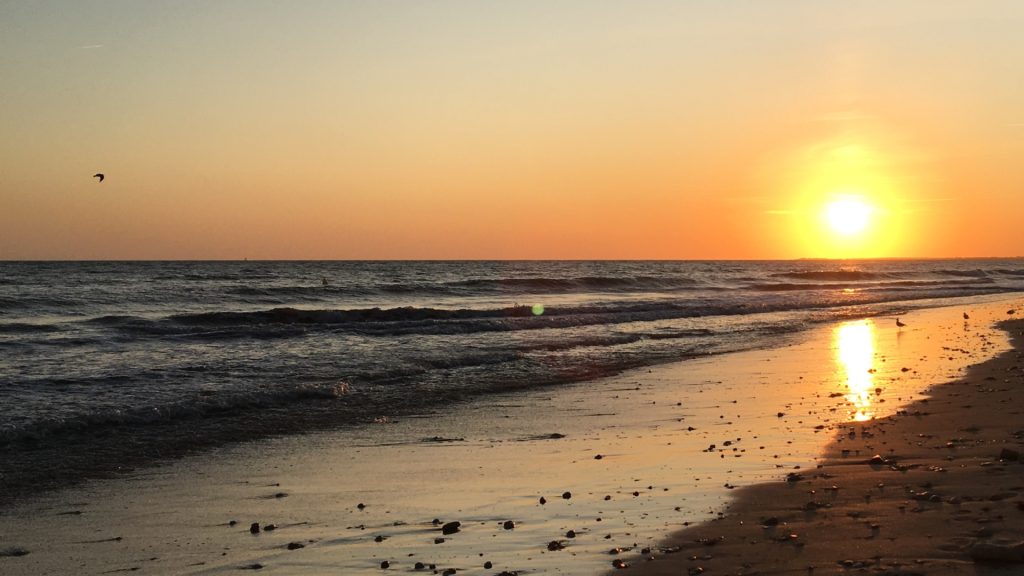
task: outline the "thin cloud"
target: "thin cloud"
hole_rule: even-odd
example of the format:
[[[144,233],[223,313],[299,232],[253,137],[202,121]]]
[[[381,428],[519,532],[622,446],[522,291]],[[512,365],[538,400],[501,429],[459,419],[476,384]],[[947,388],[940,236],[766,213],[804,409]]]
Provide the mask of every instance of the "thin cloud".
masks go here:
[[[79,46],[78,49],[87,50],[92,49],[96,49],[101,48],[105,46],[104,44],[94,44],[90,45],[87,45]]]

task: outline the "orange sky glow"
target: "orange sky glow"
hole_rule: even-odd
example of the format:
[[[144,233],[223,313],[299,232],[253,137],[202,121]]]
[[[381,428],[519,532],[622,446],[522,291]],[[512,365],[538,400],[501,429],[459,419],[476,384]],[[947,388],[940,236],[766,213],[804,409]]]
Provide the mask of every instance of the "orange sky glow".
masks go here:
[[[787,2],[365,2],[218,0],[180,4],[82,0],[3,3],[0,16],[0,259],[711,259],[1024,256],[1024,33],[1024,4],[1015,1]],[[845,197],[864,205],[865,221],[852,233],[828,218],[829,206]]]

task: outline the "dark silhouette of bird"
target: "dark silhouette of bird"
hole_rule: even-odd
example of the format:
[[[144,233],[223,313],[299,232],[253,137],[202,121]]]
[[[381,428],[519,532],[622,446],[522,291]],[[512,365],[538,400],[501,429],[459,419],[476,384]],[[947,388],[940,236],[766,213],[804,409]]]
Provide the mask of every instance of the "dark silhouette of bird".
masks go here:
[[[963,319],[965,320],[969,320],[970,317],[969,317],[968,313],[964,312],[963,315]]]
[[[103,173],[97,173],[93,175],[94,178],[98,178],[98,182],[102,182],[104,180],[105,176]]]
[[[897,316],[896,320],[896,324],[898,328],[901,328],[906,326],[905,322],[904,324]]]

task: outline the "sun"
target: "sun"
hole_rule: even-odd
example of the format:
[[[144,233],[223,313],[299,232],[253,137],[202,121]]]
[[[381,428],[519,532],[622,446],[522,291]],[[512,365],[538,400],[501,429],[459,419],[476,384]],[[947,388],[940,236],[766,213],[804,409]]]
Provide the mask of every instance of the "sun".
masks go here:
[[[824,217],[832,231],[844,236],[853,236],[863,231],[869,224],[873,210],[871,206],[856,197],[843,197],[831,202],[825,207]]]

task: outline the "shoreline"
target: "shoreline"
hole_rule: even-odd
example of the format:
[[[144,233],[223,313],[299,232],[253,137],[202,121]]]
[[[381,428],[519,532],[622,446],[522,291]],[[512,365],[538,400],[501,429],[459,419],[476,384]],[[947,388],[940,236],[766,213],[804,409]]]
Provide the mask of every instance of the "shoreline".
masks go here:
[[[294,404],[305,408],[298,414],[276,410],[272,402],[260,416],[242,418],[214,406],[205,417],[158,419],[142,427],[110,425],[87,433],[73,427],[46,432],[40,440],[29,439],[16,449],[0,451],[0,476],[4,489],[0,493],[0,513],[22,502],[90,482],[121,478],[125,473],[142,472],[171,464],[177,459],[195,457],[237,444],[272,439],[283,436],[351,431],[371,424],[378,413],[363,413],[350,423],[339,423],[337,413],[345,406],[334,401],[358,396],[368,410],[378,410],[373,398],[342,392],[333,383],[315,383],[309,390],[295,392],[309,397]],[[636,371],[678,363],[704,360],[747,351],[773,349],[769,346],[716,351],[646,365],[612,368],[601,367],[592,372],[565,377],[557,386],[568,387],[609,378],[618,378]],[[444,411],[452,402],[469,405],[501,397],[503,392],[488,391],[462,397],[460,392],[454,392],[455,401],[443,400],[423,407],[407,406],[396,410],[394,406],[381,406],[379,414],[397,418],[416,417],[424,412]],[[959,304],[958,301],[988,303],[1010,298],[1009,292],[965,297],[927,300],[929,307],[917,308],[925,301],[913,300],[889,303],[903,305],[909,312]],[[785,342],[802,340],[831,323],[817,321],[801,331],[779,336]],[[845,321],[877,317],[877,309],[875,315],[854,311]],[[548,388],[546,384],[534,384],[524,392],[529,393]],[[870,308],[883,304],[866,304]],[[44,461],[50,466],[37,466]]]
[[[873,421],[840,424],[820,463],[814,468],[790,472],[785,479],[739,489],[722,517],[675,533],[658,547],[658,554],[632,558],[631,573],[646,576],[669,574],[1015,574],[1024,569],[1024,380],[1024,319],[1001,321],[998,326],[1010,334],[1013,348],[984,363],[971,366],[962,378],[930,387],[925,398],[915,401],[895,415]]]
[[[929,386],[1006,345],[1002,334],[987,327],[979,309],[1005,309],[1005,303],[978,304],[979,319],[971,330],[985,342],[950,354],[940,362],[920,362],[921,356],[942,354],[950,331],[960,332],[959,307],[918,310],[907,315],[910,328],[899,332],[887,317],[825,326],[776,347],[646,368],[611,378],[455,406],[354,431],[326,432],[249,443],[131,473],[120,479],[96,481],[0,513],[0,542],[28,552],[24,557],[0,554],[0,567],[6,574],[62,574],[74,560],[81,574],[141,570],[147,573],[216,574],[260,565],[261,572],[292,575],[327,569],[367,573],[380,571],[383,561],[399,571],[413,570],[414,562],[475,574],[520,573],[597,574],[609,569],[611,560],[645,549],[656,549],[684,523],[720,525],[719,517],[743,486],[758,486],[798,466],[807,471],[819,457],[833,430],[849,418],[894,412]],[[852,390],[843,363],[883,356],[876,379],[880,393]],[[458,534],[442,535],[434,519],[463,522]],[[278,529],[250,535],[249,523],[272,524]],[[841,360],[841,347],[853,345],[857,358]],[[913,362],[914,371],[902,372],[897,362]],[[868,333],[872,350],[858,348]]]

